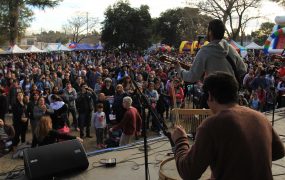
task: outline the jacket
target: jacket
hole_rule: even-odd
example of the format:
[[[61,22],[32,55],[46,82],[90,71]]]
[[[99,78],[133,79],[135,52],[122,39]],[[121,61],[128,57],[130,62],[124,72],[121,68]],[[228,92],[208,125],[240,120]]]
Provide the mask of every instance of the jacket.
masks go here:
[[[239,76],[243,75],[247,72],[247,68],[243,60],[234,48],[230,45],[229,45],[227,41],[222,39],[223,40],[216,40],[211,42],[205,46],[202,47],[197,54],[192,65],[191,70],[187,71],[181,68],[177,69],[178,74],[184,81],[193,83],[204,79],[204,77],[212,73],[219,71],[230,73],[234,76],[234,71],[231,65],[226,58],[227,55],[229,55],[236,65],[237,72]]]

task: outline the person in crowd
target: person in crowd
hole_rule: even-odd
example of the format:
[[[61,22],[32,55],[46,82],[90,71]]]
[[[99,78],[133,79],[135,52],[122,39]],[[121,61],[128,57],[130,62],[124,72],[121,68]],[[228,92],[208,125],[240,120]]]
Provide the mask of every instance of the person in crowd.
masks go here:
[[[84,82],[83,78],[80,76],[79,75],[76,79],[76,81],[72,84],[73,88],[77,91],[75,92],[80,92],[81,90],[80,86],[81,88],[81,84],[85,83]]]
[[[122,83],[123,89],[124,87],[124,92],[125,92],[129,95],[133,93],[134,88],[132,83],[131,78],[130,76],[125,76],[122,81],[124,81]]]
[[[68,108],[66,104],[60,96],[53,94],[51,97],[51,101],[50,108],[55,112],[51,114],[53,129],[58,130],[64,128],[64,127],[69,125],[67,124],[68,118]]]
[[[85,84],[82,84],[81,87],[81,91],[78,95],[78,97],[76,100],[76,106],[78,113],[78,120],[80,131],[80,138],[84,138],[84,130],[86,126],[86,137],[88,138],[92,138],[91,133],[90,135],[91,118],[91,114],[93,110],[93,100],[92,96],[94,96],[94,91]]]
[[[102,77],[100,76],[98,76],[96,80],[96,82],[94,86],[94,91],[96,94],[97,95],[100,93],[103,85]]]
[[[36,85],[37,84],[32,84],[31,89],[29,95],[34,94],[34,93],[39,91]]]
[[[148,88],[145,92],[146,97],[147,97],[151,106],[153,110],[156,110],[157,102],[159,99],[159,95],[157,91],[155,90],[155,86],[153,82],[151,82],[148,84]],[[147,122],[146,127],[148,130],[149,126],[149,121],[151,116],[152,118],[152,124],[151,129],[155,131],[159,130],[158,129],[156,122],[154,119],[155,118],[151,113],[149,110],[147,117]]]
[[[97,112],[93,113],[93,122],[96,134],[97,147],[100,148],[105,148],[104,141],[104,132],[106,128],[106,115],[103,110],[104,105],[102,103],[98,103],[96,106],[96,111]]]
[[[67,140],[76,139],[82,143],[83,143],[83,140],[81,138],[77,137],[62,133],[60,133],[54,129],[51,127],[53,127],[51,118],[49,117],[51,116],[42,116],[37,127],[34,135],[33,138],[32,148],[39,146],[47,145],[59,142],[59,140]]]
[[[159,67],[157,71],[157,75],[161,80],[162,82],[166,83],[167,79],[167,74],[164,72],[162,67]]]
[[[34,132],[37,123],[34,117],[34,110],[35,106],[37,106],[40,95],[40,92],[39,91],[35,91],[30,95],[32,96],[30,101],[27,105],[27,116],[30,121],[32,132],[33,134]]]
[[[162,86],[162,84],[158,78],[155,82],[155,89],[158,93],[159,97],[158,102],[157,100],[156,110],[161,119],[164,119],[164,114],[166,111],[169,105],[168,103],[169,103],[170,96],[166,94],[166,92]]]
[[[15,136],[13,140],[13,146],[16,147],[20,141],[20,136],[21,138],[21,142],[22,144],[26,142],[26,133],[28,125],[27,109],[27,105],[24,102],[24,96],[22,92],[18,92],[16,96],[16,101],[12,106],[12,112],[13,116],[12,121],[13,119],[13,125],[15,132]]]
[[[223,39],[225,31],[225,26],[221,20],[215,19],[210,21],[208,26],[208,30],[207,37],[210,43],[204,46],[199,50],[189,71],[182,69],[179,63],[175,63],[175,68],[179,75],[184,81],[194,83],[200,80],[203,80],[205,76],[207,76],[214,72],[219,71],[227,72],[234,75],[234,71],[232,66],[227,58],[227,56],[231,58],[234,63],[236,67],[237,72],[240,77],[247,72],[247,68],[243,60],[237,52],[227,41]]]
[[[59,78],[56,72],[54,72],[53,71],[51,80],[54,85],[54,87],[57,86],[60,91],[63,87],[62,80],[60,77]]]
[[[144,87],[145,82],[143,77],[142,73],[138,73],[136,78],[136,82],[138,86]]]
[[[48,97],[49,97],[51,93],[51,89],[49,87],[45,87],[44,90],[43,94],[42,92],[42,97],[44,97],[46,103],[49,104],[50,104]]]
[[[265,78],[266,74],[266,71],[265,70],[261,70],[259,74],[252,80],[251,85],[251,89],[255,91],[256,90],[260,89],[264,90],[268,90],[270,86],[269,80]]]
[[[96,101],[95,106],[96,108],[99,103],[103,104],[103,112],[105,113],[106,117],[106,123],[109,124],[110,124],[110,120],[109,116],[111,112],[111,107],[109,102],[106,98],[106,97],[104,93],[100,93],[98,96],[98,101]]]
[[[20,86],[19,85],[19,81],[16,79],[11,79],[12,82],[9,88],[9,92],[8,96],[9,102],[11,106],[16,103],[17,99],[17,93],[21,92],[22,91]]]
[[[41,92],[43,92],[45,84],[44,82],[46,81],[45,76],[46,75],[42,75],[41,78],[37,79],[37,81],[35,81],[35,83],[37,87],[37,89]]]
[[[254,78],[255,78],[254,74],[254,70],[253,69],[249,69],[249,71],[244,77],[243,82],[243,86],[247,91],[251,93],[252,91],[251,84]]]
[[[115,89],[113,85],[112,84],[112,79],[108,77],[104,79],[104,83],[101,90],[101,93],[104,93],[107,98],[112,97],[115,95]]]
[[[113,113],[114,113],[116,117],[116,121],[119,123],[122,119],[124,115],[125,111],[126,110],[122,107],[123,99],[123,98],[127,96],[127,95],[124,91],[123,86],[120,84],[119,83],[116,87],[116,93],[114,97],[114,101],[112,107]]]
[[[181,86],[180,80],[178,79],[174,79],[173,82],[173,88],[174,89],[170,90],[170,98],[171,100],[175,100],[177,102],[172,102],[172,107],[176,107],[178,108],[182,107],[182,106],[184,102],[184,91],[182,87]],[[175,103],[177,104],[174,104]]]
[[[9,109],[8,101],[7,97],[4,92],[4,90],[0,88],[0,119],[2,119],[5,123],[5,117]]]
[[[275,109],[277,96],[276,90],[274,86],[272,87],[270,87],[268,92],[266,94],[266,98],[265,111],[270,111],[274,109]]]
[[[258,99],[260,103],[260,111],[263,112],[264,112],[265,108],[266,101],[266,97],[267,91],[261,87],[259,86],[257,90],[255,91],[257,95]]]
[[[277,105],[278,103],[277,107],[280,108],[285,106],[285,76],[283,77],[281,77],[280,80],[277,85]]]
[[[129,75],[128,68],[128,66],[127,65],[123,65],[121,69],[118,74],[117,78],[117,82],[121,84],[122,82],[123,84],[123,79],[124,77]]]
[[[12,147],[12,142],[15,135],[15,132],[13,127],[7,124],[1,119],[0,120],[0,157],[1,157],[10,151]]]
[[[238,104],[241,106],[249,106],[249,104],[247,100],[244,96],[243,94],[239,94]]]
[[[124,115],[122,121],[118,124],[111,128],[110,127],[110,132],[120,129],[122,129],[123,132],[121,136],[119,145],[121,146],[129,144],[133,142],[136,135],[140,135],[141,131],[142,121],[141,117],[138,112],[137,109],[132,106],[132,98],[128,96],[127,96],[123,98],[123,104],[122,102],[123,107],[127,110]]]
[[[33,110],[34,121],[32,126],[32,122],[31,124],[32,128],[32,133],[35,133],[35,130],[38,125],[39,122],[42,116],[46,115],[50,115],[54,113],[54,110],[45,102],[45,98],[44,97],[40,97],[39,100],[38,100],[36,105]]]
[[[70,74],[67,70],[64,75],[64,78],[62,80],[63,89],[65,89],[67,84],[67,83],[71,83],[70,76]]]
[[[26,76],[23,81],[21,85],[22,88],[24,92],[24,94],[29,95],[30,95],[30,91],[32,86],[32,82],[31,82],[29,77],[27,76]]]
[[[77,129],[78,131],[78,125],[76,113],[76,105],[75,101],[77,98],[77,94],[76,90],[72,87],[72,85],[70,81],[69,81],[65,82],[65,84],[66,86],[63,91],[64,97],[63,95],[64,100],[67,104],[68,108],[68,114],[71,113],[72,117],[73,120],[72,125],[76,131]]]
[[[97,79],[100,74],[97,72],[95,67],[90,66],[89,65],[88,70],[86,74],[87,81],[86,81],[88,86],[94,88],[97,81]]]
[[[279,137],[265,116],[261,113],[244,106],[237,105],[238,97],[238,83],[232,75],[224,72],[218,72],[210,74],[204,81],[203,89],[206,94],[208,104],[214,115],[209,117],[202,122],[197,131],[196,139],[194,143],[190,148],[189,142],[185,130],[181,127],[176,127],[172,134],[172,139],[175,144],[175,158],[178,172],[183,179],[199,179],[204,171],[210,166],[213,178],[223,180],[230,179],[234,180],[247,179],[255,180],[266,179],[273,179],[271,166],[273,161],[284,157],[285,153],[284,146]]]

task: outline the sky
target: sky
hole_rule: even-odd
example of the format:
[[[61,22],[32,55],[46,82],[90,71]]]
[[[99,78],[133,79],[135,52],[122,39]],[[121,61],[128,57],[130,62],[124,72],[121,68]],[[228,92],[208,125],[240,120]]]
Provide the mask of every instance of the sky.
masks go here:
[[[27,31],[27,34],[35,33],[39,33],[42,31],[47,31],[51,30],[56,31],[62,31],[63,24],[66,24],[68,19],[74,16],[80,15],[88,13],[89,17],[98,18],[100,22],[104,20],[104,13],[107,7],[117,2],[117,0],[64,0],[60,5],[54,8],[49,8],[42,10],[35,8],[34,11],[34,19]],[[267,0],[263,0],[263,2],[259,14],[265,18],[258,20],[250,21],[246,30],[247,34],[259,28],[260,24],[263,22],[274,22],[274,18],[281,15],[285,16],[285,8],[283,8],[274,3]],[[143,4],[149,5],[150,10],[149,10],[152,17],[159,17],[161,12],[163,12],[168,9],[187,6],[184,0],[129,0],[131,6],[136,8]],[[97,30],[99,30],[101,26],[97,26]],[[252,13],[256,14],[259,12],[254,12]]]

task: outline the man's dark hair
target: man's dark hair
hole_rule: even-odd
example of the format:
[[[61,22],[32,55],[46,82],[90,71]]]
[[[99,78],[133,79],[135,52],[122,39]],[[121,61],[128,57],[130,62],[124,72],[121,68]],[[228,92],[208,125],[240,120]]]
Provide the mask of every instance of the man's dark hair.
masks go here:
[[[237,103],[238,101],[238,84],[234,76],[224,72],[216,72],[216,73],[209,75],[204,81],[203,90],[205,94],[210,93],[215,100],[220,104],[224,104]]]
[[[212,34],[214,39],[220,40],[223,39],[225,31],[225,27],[224,23],[220,20],[219,19],[215,19],[211,21],[210,21],[208,26],[208,30],[210,33],[210,30]]]

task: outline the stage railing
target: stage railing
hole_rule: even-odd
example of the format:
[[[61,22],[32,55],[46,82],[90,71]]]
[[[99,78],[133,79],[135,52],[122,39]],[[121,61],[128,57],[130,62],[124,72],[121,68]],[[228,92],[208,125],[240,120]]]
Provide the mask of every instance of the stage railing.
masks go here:
[[[180,125],[185,128],[186,132],[186,133],[195,134],[196,132],[196,130],[203,120],[207,118],[208,116],[212,115],[212,111],[209,109],[185,109],[175,108],[173,109],[172,110],[172,114],[173,114],[175,118],[174,121],[174,125]]]

